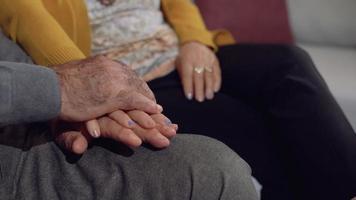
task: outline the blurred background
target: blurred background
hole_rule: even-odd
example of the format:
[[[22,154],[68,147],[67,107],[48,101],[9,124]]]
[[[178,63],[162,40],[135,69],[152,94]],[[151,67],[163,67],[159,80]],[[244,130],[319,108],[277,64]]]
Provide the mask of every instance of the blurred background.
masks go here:
[[[214,29],[225,28],[232,32],[238,43],[272,43],[295,44],[305,49],[311,56],[318,69],[326,81],[331,91],[345,113],[354,130],[356,130],[356,0],[243,0],[195,0],[209,28]]]

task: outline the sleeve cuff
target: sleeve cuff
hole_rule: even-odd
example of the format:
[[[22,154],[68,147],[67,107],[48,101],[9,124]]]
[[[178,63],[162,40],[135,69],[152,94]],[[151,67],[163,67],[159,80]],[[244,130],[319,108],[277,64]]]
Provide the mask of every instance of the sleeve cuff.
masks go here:
[[[74,47],[59,47],[61,48],[52,49],[48,50],[44,56],[45,57],[42,57],[43,60],[40,59],[42,58],[34,59],[38,61],[37,63],[44,66],[49,66],[61,64],[72,61],[77,60],[83,59],[86,57],[85,56],[78,48]]]
[[[0,70],[5,70],[9,73],[7,80],[10,83],[6,84],[8,93],[9,101],[3,105],[5,108],[0,119],[2,124],[8,124],[23,123],[43,121],[49,120],[55,118],[59,114],[61,107],[61,97],[58,79],[56,73],[48,68],[25,64],[5,62],[0,62]]]
[[[209,31],[205,30],[193,30],[189,29],[191,30],[181,30],[178,32],[183,33],[188,33],[186,34],[181,34],[179,37],[181,45],[182,44],[189,42],[196,41],[201,43],[211,48],[215,51],[219,50],[213,39],[213,36]]]

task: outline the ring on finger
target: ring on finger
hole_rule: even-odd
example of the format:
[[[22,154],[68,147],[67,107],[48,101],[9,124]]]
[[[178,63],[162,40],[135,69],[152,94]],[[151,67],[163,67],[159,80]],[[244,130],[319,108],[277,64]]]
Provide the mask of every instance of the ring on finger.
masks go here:
[[[199,74],[201,74],[203,71],[204,73],[205,67],[198,66],[200,67],[194,67],[194,71]]]
[[[205,67],[205,71],[209,72],[209,73],[213,72],[213,68],[211,67]]]

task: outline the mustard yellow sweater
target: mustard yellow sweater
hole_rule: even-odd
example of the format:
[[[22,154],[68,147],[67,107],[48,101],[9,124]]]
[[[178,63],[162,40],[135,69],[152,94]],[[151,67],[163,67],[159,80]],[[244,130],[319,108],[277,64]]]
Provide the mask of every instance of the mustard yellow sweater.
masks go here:
[[[85,58],[90,55],[91,41],[90,25],[84,0],[0,0],[0,24],[3,31],[13,40],[22,46],[37,64],[48,66]],[[161,0],[162,8],[166,18],[176,32],[181,43],[192,41],[197,41],[209,46],[216,50],[218,45],[229,44],[235,42],[229,33],[220,31],[211,32],[207,30],[197,7],[189,0]]]

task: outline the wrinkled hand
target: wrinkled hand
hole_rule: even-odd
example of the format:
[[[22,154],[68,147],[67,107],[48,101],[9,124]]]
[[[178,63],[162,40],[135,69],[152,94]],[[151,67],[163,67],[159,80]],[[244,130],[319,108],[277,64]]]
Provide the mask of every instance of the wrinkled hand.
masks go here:
[[[125,114],[121,110],[112,113],[108,116],[100,117],[97,121],[101,131],[100,137],[109,138],[128,146],[129,147],[134,148],[140,146],[142,142],[146,142],[157,148],[164,148],[170,145],[169,139],[176,135],[178,127],[176,124],[172,124],[163,114],[156,114],[148,115],[142,111],[135,110]],[[55,139],[58,144],[63,148],[71,152],[78,154],[83,154],[90,143],[94,138],[86,131],[86,127],[84,123],[71,123],[62,121],[58,121],[53,127]],[[129,124],[128,125],[127,120],[135,120],[135,123]]]
[[[213,51],[206,46],[200,43],[196,42],[190,42],[184,44],[180,49],[180,53],[178,57],[176,62],[177,70],[180,75],[181,80],[184,90],[185,94],[188,99],[192,99],[194,96],[197,101],[202,102],[205,98],[211,100],[214,96],[214,92],[216,92],[220,89],[221,85],[221,71],[218,59],[217,58]]]
[[[140,78],[128,67],[122,64],[113,61],[103,56],[98,56],[78,61],[75,61],[51,67],[58,75],[61,88],[62,104],[59,118],[66,121],[79,122],[94,119],[117,110],[140,110],[149,113],[154,113],[158,114],[162,111],[162,107],[156,104],[154,96],[152,92],[144,81]]]

